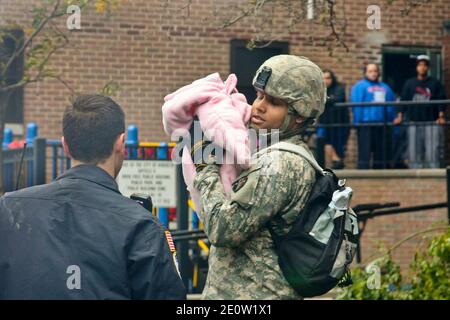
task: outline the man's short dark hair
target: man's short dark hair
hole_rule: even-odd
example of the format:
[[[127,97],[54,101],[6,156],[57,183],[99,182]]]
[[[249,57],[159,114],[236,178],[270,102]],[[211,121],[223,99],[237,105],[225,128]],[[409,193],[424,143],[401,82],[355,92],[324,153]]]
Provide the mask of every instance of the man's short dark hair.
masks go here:
[[[90,95],[81,95],[75,98],[74,102],[66,108],[63,118],[63,135],[72,157],[79,161],[97,164],[107,159],[112,153],[113,147],[116,140],[119,135],[125,132],[125,118],[124,113],[120,106],[110,98],[99,94],[92,94]]]

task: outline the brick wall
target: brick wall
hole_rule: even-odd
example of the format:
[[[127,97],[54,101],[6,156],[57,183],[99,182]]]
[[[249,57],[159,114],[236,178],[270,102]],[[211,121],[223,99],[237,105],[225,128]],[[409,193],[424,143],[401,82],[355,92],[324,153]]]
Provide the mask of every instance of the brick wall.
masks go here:
[[[90,12],[82,13],[82,31],[74,31],[70,47],[57,55],[53,61],[53,67],[61,73],[71,86],[83,92],[97,91],[108,81],[117,82],[122,89],[117,98],[127,112],[127,123],[136,123],[141,128],[141,138],[145,140],[168,140],[162,130],[160,109],[164,95],[197,78],[218,70],[224,77],[229,71],[230,39],[249,39],[257,23],[247,19],[224,31],[217,30],[219,18],[212,13],[221,9],[229,1],[193,1],[189,12],[179,9],[184,1],[173,1],[167,6],[163,6],[166,1],[152,0],[137,0],[127,2],[108,17]],[[407,18],[401,15],[401,0],[387,8],[384,1],[346,0],[346,13],[348,20],[348,36],[345,40],[351,51],[347,53],[343,48],[336,49],[333,57],[329,56],[325,46],[311,36],[325,35],[328,30],[306,22],[291,32],[287,32],[283,17],[287,14],[281,10],[275,20],[273,31],[279,40],[290,42],[290,53],[309,56],[322,67],[334,69],[340,80],[347,84],[347,89],[361,77],[361,66],[370,61],[381,61],[381,49],[383,44],[393,45],[442,47],[443,36],[442,23],[450,14],[449,0],[438,0],[414,11]],[[28,86],[25,95],[25,120],[39,122],[42,135],[53,138],[60,135],[60,118],[69,93],[61,84],[55,81],[46,82]],[[40,3],[40,0],[2,0],[0,7],[0,24],[10,21],[29,23],[31,3]],[[378,4],[382,7],[381,31],[371,31],[366,28],[366,9],[369,4]],[[446,50],[445,69],[449,69],[448,54]],[[63,17],[60,25],[66,23]],[[447,91],[450,84],[447,80]]]
[[[354,195],[352,201],[352,205],[371,203],[380,203],[399,202],[401,207],[407,207],[447,202],[446,178],[444,169],[427,170],[381,170],[373,171],[343,170],[337,174],[342,178],[347,178],[347,185],[354,189]],[[368,220],[362,239],[362,263],[366,262],[372,257],[378,253],[380,248],[390,248],[396,243],[415,233],[432,227],[440,223],[444,223],[448,221],[447,209],[445,208],[378,217]],[[426,242],[422,242],[422,237],[418,237],[406,242],[393,252],[393,259],[400,264],[404,270],[408,267],[417,249],[422,248]]]

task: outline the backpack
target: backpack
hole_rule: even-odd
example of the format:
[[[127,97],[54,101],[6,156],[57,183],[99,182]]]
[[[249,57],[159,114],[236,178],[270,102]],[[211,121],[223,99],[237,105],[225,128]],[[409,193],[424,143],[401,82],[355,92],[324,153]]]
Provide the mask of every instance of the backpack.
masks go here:
[[[337,285],[346,286],[352,283],[350,273],[348,268],[356,252],[359,230],[356,214],[348,207],[352,194],[352,189],[345,186],[345,180],[339,180],[332,170],[321,168],[313,157],[303,147],[285,142],[280,142],[267,149],[277,149],[296,153],[308,161],[316,171],[316,181],[311,191],[308,201],[294,222],[288,233],[283,236],[277,235],[270,221],[268,227],[274,241],[280,267],[288,283],[303,297],[311,297],[324,294]]]

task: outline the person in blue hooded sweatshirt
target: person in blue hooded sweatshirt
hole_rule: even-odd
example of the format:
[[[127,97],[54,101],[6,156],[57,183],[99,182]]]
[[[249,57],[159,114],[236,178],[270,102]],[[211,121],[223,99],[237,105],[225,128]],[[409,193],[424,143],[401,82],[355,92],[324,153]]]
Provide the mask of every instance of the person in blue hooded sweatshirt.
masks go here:
[[[383,168],[384,153],[388,151],[383,147],[389,145],[384,143],[385,136],[383,126],[367,125],[369,126],[358,127],[357,131],[358,143],[358,169],[376,169]],[[378,65],[374,63],[368,63],[364,69],[364,78],[356,83],[351,90],[351,102],[379,102],[394,101],[395,97],[394,93],[386,83],[379,81],[380,74]],[[383,123],[385,120],[385,112],[383,107],[375,106],[355,106],[352,108],[353,116],[353,123],[358,124]],[[395,111],[393,107],[387,107],[387,121],[390,122],[395,118]]]

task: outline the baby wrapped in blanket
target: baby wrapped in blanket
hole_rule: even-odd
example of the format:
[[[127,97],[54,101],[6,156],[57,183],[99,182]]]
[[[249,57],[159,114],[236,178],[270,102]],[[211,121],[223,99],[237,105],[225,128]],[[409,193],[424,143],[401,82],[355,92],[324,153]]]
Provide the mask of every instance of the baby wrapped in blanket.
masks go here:
[[[236,90],[237,79],[234,74],[230,74],[224,83],[217,72],[204,78],[195,81],[191,84],[183,87],[165,97],[165,102],[162,109],[164,131],[174,140],[178,137],[189,138],[189,130],[193,123],[194,119],[198,117],[205,138],[224,150],[223,157],[224,161],[220,169],[220,175],[225,192],[229,194],[232,183],[241,171],[249,167],[251,158],[250,146],[247,127],[251,116],[251,106],[247,104],[245,96]],[[193,186],[193,182],[196,172],[195,167],[188,148],[184,146],[182,160],[183,176],[197,211],[201,209],[198,193]]]

